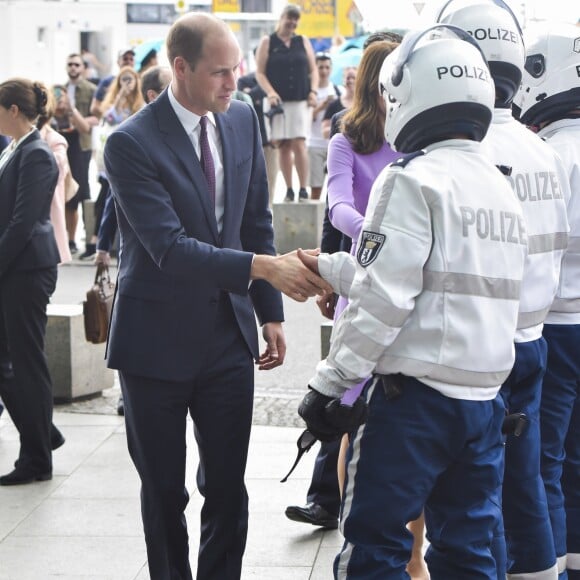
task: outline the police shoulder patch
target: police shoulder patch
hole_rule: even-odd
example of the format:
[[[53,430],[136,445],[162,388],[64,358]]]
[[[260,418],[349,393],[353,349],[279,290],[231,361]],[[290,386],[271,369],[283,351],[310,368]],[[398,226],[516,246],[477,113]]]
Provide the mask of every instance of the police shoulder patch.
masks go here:
[[[362,233],[359,247],[357,251],[357,260],[362,267],[366,267],[375,261],[382,247],[385,245],[386,239],[385,235],[367,231],[363,231]]]
[[[391,163],[390,166],[403,167],[404,169],[409,162],[418,157],[425,154],[425,150],[419,150],[412,153],[404,155]]]

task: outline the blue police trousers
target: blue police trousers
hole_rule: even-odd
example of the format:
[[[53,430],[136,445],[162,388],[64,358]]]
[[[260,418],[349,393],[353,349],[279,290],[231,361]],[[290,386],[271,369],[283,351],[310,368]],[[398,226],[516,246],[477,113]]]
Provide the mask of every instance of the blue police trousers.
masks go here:
[[[405,567],[411,556],[412,537],[405,525],[419,516],[424,507],[428,539],[431,544],[426,557],[432,580],[492,580],[497,578],[495,562],[490,548],[494,531],[500,527],[501,514],[497,491],[500,487],[503,450],[501,427],[505,411],[501,396],[485,401],[452,399],[413,378],[395,375],[401,394],[390,399],[380,381],[371,385],[365,392],[370,407],[368,421],[351,435],[347,459],[347,477],[341,513],[341,529],[346,540],[334,564],[335,579],[344,580],[377,580],[408,579]]]
[[[580,401],[579,394],[580,372],[580,325],[545,325],[543,334],[548,344],[548,363],[543,385],[540,414],[541,420],[541,470],[546,491],[561,579],[580,580]]]

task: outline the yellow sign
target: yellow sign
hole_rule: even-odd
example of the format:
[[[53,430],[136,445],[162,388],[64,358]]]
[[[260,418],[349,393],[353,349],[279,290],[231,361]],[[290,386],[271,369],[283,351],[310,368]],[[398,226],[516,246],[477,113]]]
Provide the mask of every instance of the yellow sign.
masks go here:
[[[353,0],[297,0],[296,2],[301,8],[301,16],[297,32],[312,39],[327,37],[333,37],[336,33],[346,37],[354,36],[355,32],[352,17],[353,10],[357,10]]]
[[[212,0],[212,12],[228,12],[230,13],[241,12],[240,0]]]

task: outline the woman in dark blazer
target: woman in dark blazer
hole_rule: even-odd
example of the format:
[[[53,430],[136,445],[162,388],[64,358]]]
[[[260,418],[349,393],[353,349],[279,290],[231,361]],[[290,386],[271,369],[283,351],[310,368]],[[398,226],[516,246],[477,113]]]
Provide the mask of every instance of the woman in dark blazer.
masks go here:
[[[35,127],[37,116],[46,114],[47,92],[43,85],[24,79],[10,79],[0,84],[0,133],[13,139],[0,157],[0,395],[20,435],[20,452],[13,471],[0,478],[0,485],[15,485],[52,479],[52,448],[57,446],[62,436],[55,428],[51,434],[53,404],[51,382],[44,350],[44,342],[47,319],[46,308],[56,283],[59,254],[49,217],[52,198],[58,178],[58,168],[53,154]]]

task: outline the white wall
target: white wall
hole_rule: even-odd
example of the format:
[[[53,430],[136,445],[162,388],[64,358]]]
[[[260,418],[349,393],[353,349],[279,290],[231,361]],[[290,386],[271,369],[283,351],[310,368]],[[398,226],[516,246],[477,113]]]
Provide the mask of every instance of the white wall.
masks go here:
[[[0,0],[0,55],[0,80],[15,76],[20,76],[43,81],[48,84],[66,81],[66,57],[72,52],[80,52],[80,32],[94,31],[99,33],[108,62],[115,63],[117,49],[127,44],[125,3],[111,0],[96,0],[79,3],[63,2],[47,2],[39,0]]]

